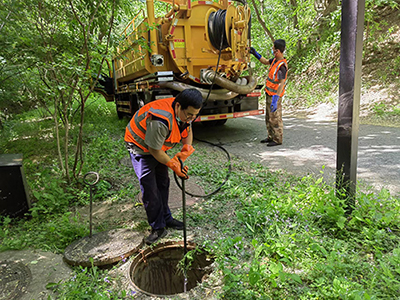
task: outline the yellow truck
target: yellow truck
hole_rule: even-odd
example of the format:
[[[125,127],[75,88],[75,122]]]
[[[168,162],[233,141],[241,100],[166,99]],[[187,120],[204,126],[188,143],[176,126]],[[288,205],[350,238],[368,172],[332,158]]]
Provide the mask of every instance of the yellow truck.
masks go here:
[[[251,72],[249,47],[250,43],[251,11],[245,2],[231,2],[227,0],[202,1],[196,0],[158,0],[166,3],[170,10],[160,17],[155,17],[154,0],[146,0],[147,17],[143,10],[130,22],[123,32],[123,38],[117,49],[117,53],[113,58],[109,76],[104,76],[99,81],[101,85],[96,91],[102,93],[107,101],[115,101],[118,116],[122,119],[123,115],[131,116],[143,105],[154,100],[176,96],[181,91],[188,88],[195,88],[202,93],[204,101],[202,113],[195,121],[212,121],[207,124],[222,125],[227,119],[265,113],[259,106],[259,97],[261,93],[261,87],[252,75],[242,76],[243,72],[247,70]],[[142,18],[141,23],[136,19]]]

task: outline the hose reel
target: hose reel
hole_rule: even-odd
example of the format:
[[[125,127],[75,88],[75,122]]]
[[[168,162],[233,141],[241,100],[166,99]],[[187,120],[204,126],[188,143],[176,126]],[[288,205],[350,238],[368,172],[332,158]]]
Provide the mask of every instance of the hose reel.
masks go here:
[[[248,6],[240,6],[236,7],[230,4],[226,10],[210,8],[206,14],[206,38],[210,47],[215,50],[220,51],[224,50],[229,47],[232,49],[233,56],[235,56],[235,52],[242,51],[247,47],[248,35],[250,23],[250,18],[251,14]]]
[[[219,50],[223,50],[229,47],[230,45],[227,39],[227,34],[225,26],[226,20],[226,10],[220,10],[216,11],[213,8],[210,12],[208,19],[208,34],[209,40],[211,44],[215,49]]]

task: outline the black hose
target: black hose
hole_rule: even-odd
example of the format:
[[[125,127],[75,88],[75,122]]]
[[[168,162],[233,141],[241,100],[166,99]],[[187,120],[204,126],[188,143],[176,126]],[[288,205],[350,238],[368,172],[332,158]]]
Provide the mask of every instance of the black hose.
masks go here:
[[[193,197],[206,198],[211,196],[215,194],[220,191],[223,186],[228,180],[230,176],[232,169],[232,165],[230,155],[228,151],[220,145],[215,144],[207,141],[195,138],[194,139],[200,142],[206,143],[219,148],[223,150],[226,154],[229,162],[228,172],[225,179],[219,187],[215,190],[208,194],[204,195],[198,195],[190,193],[185,190],[185,193]],[[182,186],[181,185],[178,180],[176,173],[174,171],[174,178],[176,183],[181,190],[183,190]]]
[[[213,146],[219,147],[221,149],[226,153],[228,160],[229,163],[228,172],[224,181],[223,182],[217,189],[210,193],[205,195],[198,195],[190,193],[183,189],[178,180],[177,177],[176,173],[174,171],[174,178],[176,183],[179,188],[187,194],[193,197],[207,198],[219,192],[222,187],[228,180],[231,173],[232,168],[231,159],[229,153],[226,149],[221,146],[207,141],[194,138],[196,141],[207,143]],[[220,39],[220,43],[218,49],[220,49],[215,73],[212,84],[211,85],[207,97],[203,103],[203,104],[207,102],[215,81],[216,73],[217,73],[221,55],[221,51],[223,44],[223,39]],[[202,111],[204,106],[203,105],[199,113],[200,116]]]
[[[213,47],[220,50],[220,51],[225,49],[229,47],[230,46],[227,37],[225,29],[225,24],[226,10],[219,10],[211,13],[208,20],[208,28],[209,38],[211,43]],[[221,44],[222,42],[222,46],[220,46]]]

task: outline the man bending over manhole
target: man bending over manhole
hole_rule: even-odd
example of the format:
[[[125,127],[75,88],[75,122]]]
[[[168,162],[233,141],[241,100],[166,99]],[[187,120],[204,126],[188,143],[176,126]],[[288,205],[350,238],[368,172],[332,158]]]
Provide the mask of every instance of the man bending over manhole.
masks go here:
[[[183,222],[177,220],[172,217],[168,204],[169,188],[170,180],[168,174],[168,167],[172,169],[179,177],[187,179],[188,166],[182,167],[178,157],[182,162],[194,152],[192,145],[193,136],[191,122],[196,119],[202,105],[202,95],[197,89],[187,89],[178,94],[176,98],[171,98],[156,100],[145,105],[137,111],[130,121],[125,132],[125,140],[131,159],[132,164],[139,181],[142,194],[142,199],[146,211],[148,222],[152,229],[151,234],[144,239],[148,245],[167,235],[166,227],[183,231]],[[171,159],[166,152],[182,140],[183,145],[182,150]]]

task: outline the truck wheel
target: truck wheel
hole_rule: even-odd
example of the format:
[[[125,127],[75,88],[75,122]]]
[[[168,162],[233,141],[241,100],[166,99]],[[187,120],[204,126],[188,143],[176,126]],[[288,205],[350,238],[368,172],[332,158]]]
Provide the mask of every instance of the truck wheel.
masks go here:
[[[201,122],[204,127],[213,127],[217,125],[217,121],[219,120],[214,120],[210,121],[203,121]]]
[[[220,119],[220,120],[204,121],[200,122],[204,125],[202,126],[208,127],[221,126],[225,124],[227,120],[228,119]]]
[[[117,115],[120,120],[123,119],[124,115],[124,113],[119,111],[118,112],[118,107],[117,110]]]
[[[220,126],[224,125],[227,121],[227,119],[219,119],[221,120],[217,120],[217,122],[216,126]]]

